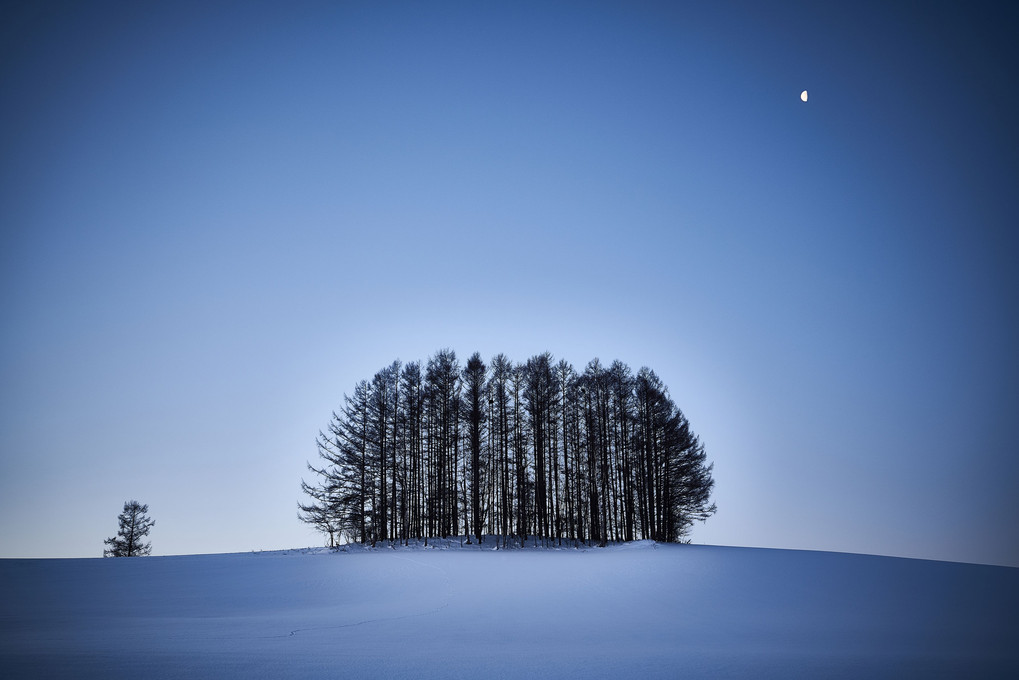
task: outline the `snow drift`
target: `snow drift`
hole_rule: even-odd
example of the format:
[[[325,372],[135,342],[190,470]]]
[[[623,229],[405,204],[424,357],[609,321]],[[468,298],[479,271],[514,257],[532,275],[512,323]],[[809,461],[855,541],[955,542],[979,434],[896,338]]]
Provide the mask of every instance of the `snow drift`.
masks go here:
[[[1019,677],[1019,569],[833,553],[638,543],[599,549],[492,550],[490,543],[462,551],[457,543],[341,552],[318,550],[265,553],[112,559],[0,560],[0,580],[4,590],[0,621],[0,677],[211,677],[560,678]]]

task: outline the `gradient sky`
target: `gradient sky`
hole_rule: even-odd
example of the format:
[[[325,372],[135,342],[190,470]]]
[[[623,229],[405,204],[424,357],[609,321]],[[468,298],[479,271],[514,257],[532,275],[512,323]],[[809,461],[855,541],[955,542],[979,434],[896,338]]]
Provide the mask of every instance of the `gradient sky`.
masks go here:
[[[580,369],[593,357],[654,368],[701,437],[715,466],[717,514],[692,532],[696,543],[820,549],[1019,565],[1019,458],[1014,430],[1019,410],[1019,275],[1016,267],[1019,149],[1014,17],[971,3],[554,3],[173,3],[25,3],[0,21],[0,556],[98,556],[127,498],[150,504],[153,554],[241,551],[319,545],[323,539],[295,519],[305,461],[316,459],[315,436],[354,385],[394,359],[425,360],[440,347],[523,360],[546,349]]]

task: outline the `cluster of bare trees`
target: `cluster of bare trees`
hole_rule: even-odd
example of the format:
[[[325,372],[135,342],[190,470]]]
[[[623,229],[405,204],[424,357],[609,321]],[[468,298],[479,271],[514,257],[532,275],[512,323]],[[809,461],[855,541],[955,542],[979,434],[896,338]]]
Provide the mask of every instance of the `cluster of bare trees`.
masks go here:
[[[517,365],[500,353],[487,366],[476,352],[462,368],[452,350],[438,351],[426,364],[394,362],[377,373],[371,381],[361,380],[317,440],[321,467],[307,466],[317,477],[315,484],[301,483],[309,502],[299,504],[301,518],[329,536],[330,546],[347,540],[365,543],[465,535],[480,541],[487,534],[518,538],[570,539],[603,544],[610,540],[682,541],[695,520],[703,520],[716,510],[709,500],[713,482],[703,446],[655,373],[644,367],[635,374],[619,360],[606,368],[595,358],[579,373],[565,360],[556,361],[546,352]]]

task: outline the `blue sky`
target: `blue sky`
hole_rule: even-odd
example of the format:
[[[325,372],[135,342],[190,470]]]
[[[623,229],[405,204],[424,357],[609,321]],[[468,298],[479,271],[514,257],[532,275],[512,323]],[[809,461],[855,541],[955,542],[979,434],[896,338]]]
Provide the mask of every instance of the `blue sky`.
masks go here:
[[[1013,426],[1019,405],[1019,283],[1014,264],[1017,160],[1014,19],[987,5],[758,3],[358,3],[45,5],[6,11],[0,47],[0,556],[98,556],[125,499],[149,503],[154,553],[224,552],[311,545],[321,540],[295,519],[298,488],[317,433],[354,385],[394,359],[423,360],[440,347],[522,360],[546,350],[581,367],[593,356],[656,369],[701,436],[715,465],[717,515],[693,531],[694,542],[850,551],[1019,565],[1019,468]]]

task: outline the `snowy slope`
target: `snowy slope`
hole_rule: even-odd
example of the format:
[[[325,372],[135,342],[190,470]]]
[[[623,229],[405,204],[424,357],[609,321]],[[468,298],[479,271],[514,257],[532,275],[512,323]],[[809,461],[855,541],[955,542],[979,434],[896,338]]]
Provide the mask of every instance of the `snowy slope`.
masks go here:
[[[526,550],[388,548],[340,553],[321,551],[118,559],[0,560],[0,677],[158,677],[601,678],[700,678],[1019,677],[1019,569],[828,553],[643,543],[600,549]]]

